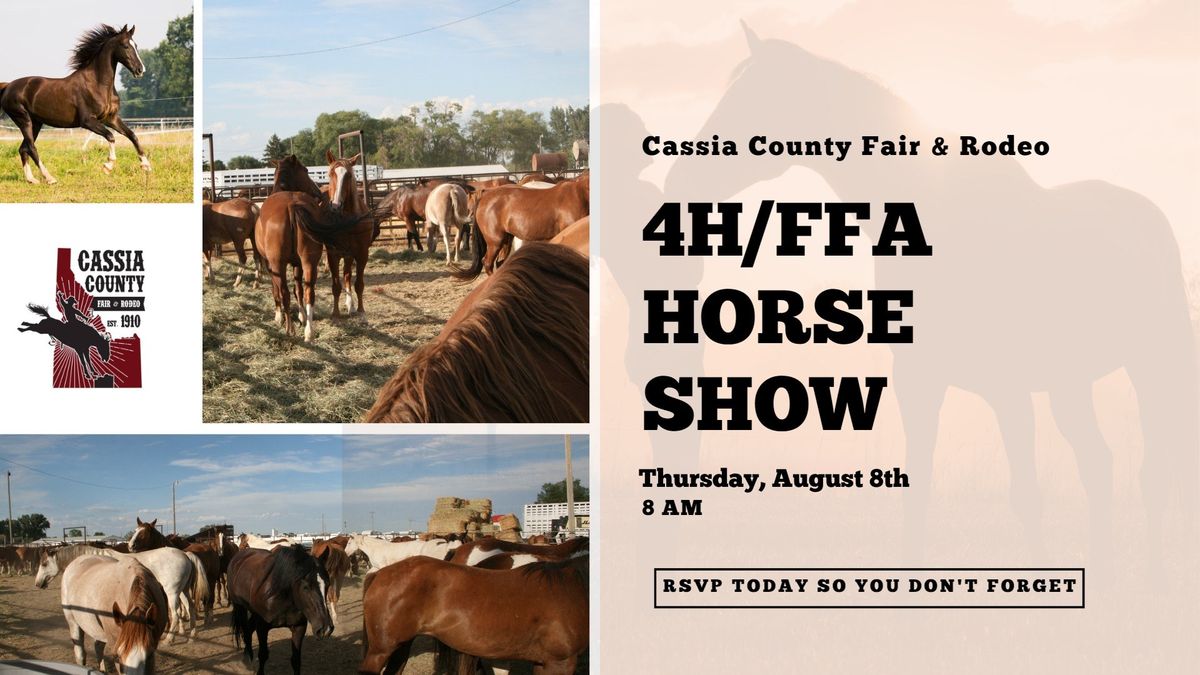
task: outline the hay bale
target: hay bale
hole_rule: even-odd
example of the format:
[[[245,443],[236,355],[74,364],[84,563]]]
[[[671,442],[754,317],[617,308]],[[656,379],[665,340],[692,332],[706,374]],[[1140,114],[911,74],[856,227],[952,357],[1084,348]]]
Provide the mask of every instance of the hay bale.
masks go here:
[[[498,521],[495,523],[501,531],[519,530],[520,526],[519,521],[515,514],[506,514],[499,517]]]

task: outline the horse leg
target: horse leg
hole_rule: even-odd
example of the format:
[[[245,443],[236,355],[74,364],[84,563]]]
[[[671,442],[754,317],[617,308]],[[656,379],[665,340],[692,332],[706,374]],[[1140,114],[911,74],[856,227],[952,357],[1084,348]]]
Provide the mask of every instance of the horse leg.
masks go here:
[[[118,671],[114,668],[110,671],[108,667],[108,662],[105,658],[105,653],[106,643],[95,639],[93,646],[94,653],[98,669],[102,672],[111,672],[115,673]]]
[[[1041,515],[1041,497],[1037,482],[1036,465],[1034,454],[1034,425],[1032,403],[1027,393],[1007,392],[989,399],[996,413],[1010,467],[1010,500],[1012,508],[1023,526],[1032,561],[1041,560],[1044,554],[1040,523]]]
[[[116,155],[115,146],[115,138],[109,129],[104,123],[93,117],[82,122],[81,126],[99,135],[105,139],[109,145],[109,155],[107,160],[102,166],[102,172],[106,174],[111,174],[115,168]]]
[[[17,111],[15,116],[10,112],[10,117],[18,126],[24,138],[20,151],[25,178],[30,183],[35,184],[40,181],[33,175],[29,162],[30,158],[36,164],[47,184],[54,184],[58,181],[50,175],[41,160],[35,144],[38,135],[42,126],[41,122],[34,122],[31,116],[26,111]]]
[[[307,625],[306,623],[291,628],[291,663],[294,675],[299,675],[301,668],[301,656],[302,646]]]
[[[120,117],[114,117],[108,124],[130,140],[139,156],[141,166],[145,172],[151,172],[151,165],[146,154],[141,146],[137,137],[134,133],[125,123]]]
[[[241,284],[243,271],[245,270],[247,259],[246,254],[241,245],[235,243],[235,252],[238,259],[239,267],[233,287],[236,288]]]
[[[543,663],[534,665],[532,671],[534,675],[571,675],[575,672],[577,657],[571,657],[560,661]]]
[[[77,357],[79,358],[85,379],[95,379],[95,375],[90,365],[90,348],[88,348],[83,351],[76,350]]]
[[[319,261],[319,257],[302,264],[303,276],[304,303],[303,308],[305,315],[305,341],[309,342],[315,338],[315,330],[313,326],[315,299],[315,290]]]
[[[343,283],[339,274],[340,256],[331,249],[327,249],[326,253],[327,263],[329,267],[331,276],[331,284],[333,296],[331,320],[338,320],[340,317],[340,298],[343,288]],[[350,286],[347,282],[346,287]],[[349,297],[348,291],[346,296]]]
[[[363,301],[365,286],[365,268],[367,263],[368,251],[363,251],[354,258],[355,266],[355,277],[354,281],[355,293],[357,297],[357,308],[356,312],[361,315],[365,313]]]
[[[1050,392],[1050,400],[1055,420],[1062,434],[1072,447],[1075,453],[1079,474],[1088,498],[1090,515],[1090,547],[1093,564],[1105,564],[1110,556],[1111,536],[1111,519],[1113,468],[1112,454],[1099,429],[1094,407],[1090,383],[1082,382],[1074,386]]]
[[[439,227],[441,232],[441,236],[443,244],[446,250],[446,261],[447,265],[452,264],[452,255],[455,250],[455,246],[453,245],[449,236],[447,227],[445,223],[439,223]]]
[[[346,312],[350,313],[355,311],[355,303],[350,291],[351,287],[352,277],[351,263],[353,262],[357,265],[358,258],[354,256],[345,259],[344,264],[344,286],[346,293]],[[359,312],[361,314],[362,300],[361,286],[356,283],[355,288],[357,295],[357,304]]]
[[[385,675],[394,675],[403,672],[411,651],[413,640],[411,639],[399,645],[393,653],[388,658],[382,672]]]
[[[496,259],[504,243],[505,239],[512,236],[505,233],[499,240],[493,243],[489,241],[483,257],[483,270],[489,275],[493,272],[496,265]]]
[[[67,622],[73,648],[74,655],[77,665],[82,666],[86,665],[84,643],[84,634],[83,630],[72,617],[70,612],[65,612]]]
[[[945,386],[931,378],[924,378],[920,372],[906,372],[901,362],[895,369],[896,395],[904,430],[905,440],[906,466],[912,475],[923,477],[905,491],[904,507],[904,558],[912,563],[921,560],[924,554],[926,520],[932,474],[932,459],[937,436],[939,413],[945,394]]]
[[[258,660],[257,675],[264,675],[267,661],[269,656],[268,639],[269,626],[266,621],[255,617],[256,631],[259,643]]]

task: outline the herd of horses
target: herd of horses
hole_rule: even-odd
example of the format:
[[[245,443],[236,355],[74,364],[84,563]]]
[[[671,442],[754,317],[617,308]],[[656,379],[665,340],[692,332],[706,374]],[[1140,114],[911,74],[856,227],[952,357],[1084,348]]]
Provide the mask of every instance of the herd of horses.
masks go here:
[[[211,255],[227,242],[232,244],[240,263],[234,286],[238,286],[248,257],[242,246],[250,241],[256,287],[261,270],[269,275],[277,322],[290,335],[297,333],[293,317],[303,325],[305,342],[315,339],[316,286],[323,255],[332,285],[331,321],[341,318],[345,291],[345,312],[364,315],[365,268],[382,219],[399,218],[405,223],[409,248],[421,249],[420,225],[428,226],[430,252],[435,253],[434,231],[439,229],[452,275],[465,283],[487,274],[458,307],[436,338],[411,354],[381,391],[365,422],[522,423],[585,422],[588,414],[588,309],[589,173],[556,181],[542,174],[529,174],[518,182],[506,177],[478,181],[427,179],[391,192],[372,210],[365,202],[353,169],[360,157],[339,158],[327,151],[329,184],[320,188],[294,155],[272,162],[276,172],[270,196],[260,206],[243,197],[203,205],[203,245],[206,273],[211,279]],[[453,263],[469,247],[471,262],[461,268]]]
[[[36,571],[35,586],[44,590],[54,578],[61,577],[61,602],[77,664],[86,665],[85,636],[92,640],[97,664],[119,665],[123,673],[153,673],[157,646],[184,634],[195,636],[197,615],[203,610],[208,625],[215,604],[229,605],[235,647],[241,650],[245,665],[263,675],[269,657],[268,634],[274,628],[287,628],[291,634],[290,666],[299,674],[303,642],[309,627],[316,638],[331,636],[337,621],[337,605],[343,581],[361,567],[369,569],[363,581],[363,654],[359,673],[402,673],[417,636],[433,637],[438,671],[472,674],[484,659],[496,667],[510,661],[532,662],[535,674],[571,674],[588,645],[589,539],[582,537],[558,543],[513,542],[487,537],[466,541],[455,536],[400,537],[390,541],[360,534],[338,536],[315,542],[311,550],[287,538],[268,540],[246,533],[234,539],[214,527],[187,538],[159,533],[156,522],[139,520],[129,541],[113,547],[86,543],[56,547],[5,547],[21,555],[0,557],[11,571]]]

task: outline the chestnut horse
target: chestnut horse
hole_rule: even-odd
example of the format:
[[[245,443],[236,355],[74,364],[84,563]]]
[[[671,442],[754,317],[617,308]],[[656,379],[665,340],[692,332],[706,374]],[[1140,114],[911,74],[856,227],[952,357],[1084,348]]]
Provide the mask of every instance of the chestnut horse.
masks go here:
[[[269,654],[267,637],[270,628],[285,627],[291,630],[291,663],[294,675],[300,674],[302,644],[307,626],[311,623],[315,637],[325,637],[333,633],[334,626],[329,614],[326,599],[327,576],[324,568],[325,558],[313,558],[300,544],[281,547],[276,551],[248,548],[240,550],[230,563],[228,575],[229,590],[232,603],[232,626],[236,643],[243,648],[243,662],[249,669],[253,664],[252,638],[257,633],[259,644],[257,675],[264,675]]]
[[[327,192],[332,208],[346,217],[357,219],[351,228],[337,232],[332,232],[321,239],[325,245],[332,279],[333,304],[332,319],[341,316],[339,299],[344,285],[346,292],[346,311],[363,314],[364,271],[368,260],[370,247],[378,233],[365,201],[358,190],[354,168],[361,154],[348,158],[335,158],[332,152],[327,150],[326,157],[329,164],[330,181]],[[354,306],[354,299],[350,294],[351,278],[350,262],[354,263],[354,291],[357,298],[357,311]],[[344,263],[344,281],[339,279],[339,263]]]
[[[590,198],[589,177],[586,171],[575,179],[563,182],[546,189],[502,188],[484,191],[478,200],[473,231],[473,261],[471,267],[454,272],[457,278],[467,280],[477,278],[482,271],[492,273],[498,253],[515,237],[525,242],[549,240],[568,226],[589,214]]]
[[[590,217],[584,217],[569,226],[550,239],[550,243],[566,246],[586,257],[589,256],[590,246]]]
[[[332,620],[337,623],[337,604],[340,599],[340,592],[344,581],[351,568],[350,558],[345,551],[343,546],[331,541],[317,541],[312,548],[312,555],[320,559],[324,559],[324,565],[329,582],[326,592],[326,598]]]
[[[250,240],[250,251],[255,260],[254,279],[254,287],[257,288],[259,283],[259,273],[262,261],[254,246],[254,229],[259,209],[253,202],[241,197],[215,203],[203,201],[202,212],[203,251],[205,263],[205,276],[210,282],[213,278],[211,264],[213,253],[219,254],[221,246],[227,242],[232,244],[239,263],[239,269],[235,278],[234,288],[239,287],[247,259],[244,242]]]
[[[588,647],[588,555],[558,563],[537,563],[510,570],[488,570],[422,557],[410,558],[381,569],[363,584],[364,657],[359,666],[359,673],[402,673],[415,636],[429,635],[457,652],[488,659],[532,661],[534,675],[573,674],[578,658]]]
[[[115,88],[117,64],[125,66],[135,77],[141,77],[145,70],[133,37],[136,27],[125,26],[119,30],[107,25],[100,25],[81,36],[70,60],[71,73],[66,78],[24,77],[8,82],[0,82],[0,111],[6,112],[21,131],[23,139],[19,152],[26,180],[30,183],[37,183],[29,164],[31,157],[48,185],[57,182],[41,161],[35,143],[43,125],[65,128],[82,127],[103,137],[109,144],[108,160],[101,167],[104,173],[112,173],[116,161],[115,139],[110,129],[115,129],[131,141],[141,161],[142,168],[149,173],[151,165],[135,134],[119,116],[120,99]]]
[[[304,339],[310,342],[315,335],[313,325],[316,281],[321,255],[327,245],[337,253],[331,253],[330,264],[334,279],[335,297],[334,314],[337,314],[336,296],[340,289],[335,263],[349,251],[358,258],[364,236],[368,246],[374,229],[366,214],[355,215],[324,200],[324,195],[311,180],[306,169],[291,156],[279,162],[276,167],[275,190],[262,205],[255,227],[255,243],[271,274],[272,292],[276,307],[275,320],[286,328],[287,335],[295,334],[287,282],[287,267],[293,267],[296,284],[296,297],[302,306],[301,319],[305,326]],[[361,314],[361,274],[357,285]],[[361,265],[365,267],[365,253]]]
[[[366,422],[522,423],[575,423],[588,421],[588,261],[570,248],[542,242],[532,242],[513,254],[501,269],[469,293],[435,339],[414,351],[380,392],[376,402],[365,418]]]

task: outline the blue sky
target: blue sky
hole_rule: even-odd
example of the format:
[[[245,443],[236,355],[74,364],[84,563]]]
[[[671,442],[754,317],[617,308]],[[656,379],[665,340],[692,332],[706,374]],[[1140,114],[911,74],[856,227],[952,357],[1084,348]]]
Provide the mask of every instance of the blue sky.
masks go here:
[[[358,109],[377,117],[395,117],[428,99],[462,102],[466,112],[511,107],[545,111],[556,105],[585,105],[588,101],[588,3],[584,0],[522,0],[479,17],[417,35],[374,45],[313,55],[246,60],[221,60],[228,57],[267,55],[345,46],[408,33],[453,21],[504,5],[513,0],[236,0],[210,0],[204,3],[204,128],[214,134],[218,159],[243,154],[259,156],[271,132],[285,137],[312,125],[318,113]]]
[[[492,498],[496,513],[521,512],[522,505],[534,500],[543,483],[561,480],[564,468],[562,436],[435,436],[183,435],[173,436],[0,436],[0,470],[12,470],[13,516],[40,511],[51,520],[51,534],[60,533],[62,527],[86,525],[90,530],[122,535],[129,531],[138,517],[171,525],[171,482],[177,481],[178,532],[188,534],[210,522],[231,522],[241,531],[319,531],[323,514],[328,530],[339,530],[344,522],[355,531],[370,527],[370,510],[379,529],[407,529],[411,518],[415,528],[422,530],[437,497]],[[573,438],[576,476],[587,485],[587,438]]]

